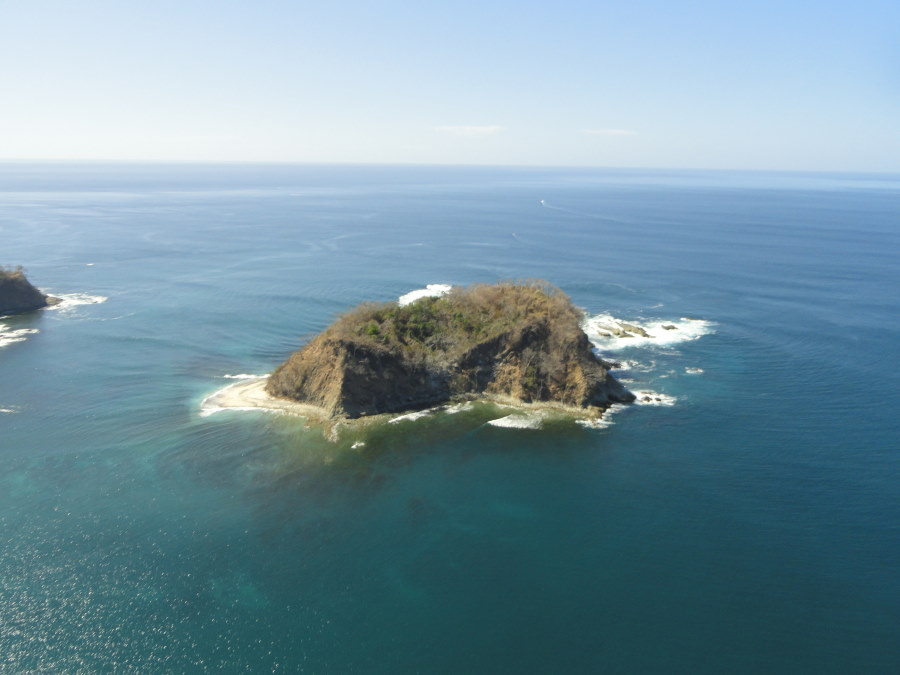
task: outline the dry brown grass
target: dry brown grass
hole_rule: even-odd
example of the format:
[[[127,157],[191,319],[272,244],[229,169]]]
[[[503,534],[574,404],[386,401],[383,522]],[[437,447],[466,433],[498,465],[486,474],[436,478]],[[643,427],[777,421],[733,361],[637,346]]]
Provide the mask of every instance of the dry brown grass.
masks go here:
[[[25,277],[25,270],[21,265],[15,266],[4,266],[0,265],[0,279],[20,279]]]

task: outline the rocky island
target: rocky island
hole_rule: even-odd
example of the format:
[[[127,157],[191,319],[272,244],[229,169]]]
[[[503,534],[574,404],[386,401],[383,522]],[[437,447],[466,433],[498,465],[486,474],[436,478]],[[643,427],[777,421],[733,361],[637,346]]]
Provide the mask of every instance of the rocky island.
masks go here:
[[[60,300],[44,294],[29,282],[25,275],[22,266],[12,268],[0,267],[0,314],[10,314],[26,312],[42,308],[49,305],[58,304]]]
[[[464,398],[488,398],[510,403],[544,404],[600,412],[615,402],[633,402],[634,396],[609,374],[609,365],[598,358],[580,324],[583,315],[563,292],[542,281],[452,288],[445,296],[421,298],[407,305],[367,303],[347,313],[283,362],[265,382],[265,394],[278,401],[302,404],[330,419],[352,418],[413,410]]]

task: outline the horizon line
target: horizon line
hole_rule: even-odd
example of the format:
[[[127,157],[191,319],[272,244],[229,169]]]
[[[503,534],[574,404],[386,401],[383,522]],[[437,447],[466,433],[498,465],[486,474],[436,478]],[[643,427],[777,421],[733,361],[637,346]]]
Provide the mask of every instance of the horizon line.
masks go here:
[[[746,173],[869,174],[891,175],[900,174],[900,166],[896,169],[797,168],[780,169],[772,168],[702,167],[676,166],[630,166],[571,164],[516,164],[488,163],[482,164],[423,162],[394,162],[282,160],[208,159],[148,159],[96,158],[0,158],[0,164],[96,164],[149,165],[181,164],[186,165],[248,165],[355,167],[416,167],[484,169],[540,169],[585,170],[653,171],[742,172]]]

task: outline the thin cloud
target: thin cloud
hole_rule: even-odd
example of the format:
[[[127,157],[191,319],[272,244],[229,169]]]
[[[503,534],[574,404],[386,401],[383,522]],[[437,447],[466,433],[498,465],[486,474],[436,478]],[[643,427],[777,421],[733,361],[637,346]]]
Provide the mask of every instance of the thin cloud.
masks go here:
[[[505,127],[493,125],[476,126],[470,125],[460,125],[458,126],[441,126],[435,127],[435,131],[452,135],[466,137],[475,137],[492,135],[503,131]]]
[[[583,129],[582,133],[590,135],[624,136],[629,135],[637,135],[636,131],[624,129],[618,129],[611,128],[607,129]]]

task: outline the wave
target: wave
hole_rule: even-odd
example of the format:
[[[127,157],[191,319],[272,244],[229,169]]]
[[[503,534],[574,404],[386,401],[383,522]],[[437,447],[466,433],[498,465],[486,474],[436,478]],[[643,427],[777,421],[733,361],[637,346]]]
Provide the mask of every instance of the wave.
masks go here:
[[[702,374],[704,373],[704,369],[697,367],[686,367],[685,369],[685,373],[688,374]]]
[[[14,343],[25,341],[28,335],[39,333],[38,329],[29,328],[21,329],[10,329],[9,325],[0,323],[0,349]]]
[[[504,417],[488,421],[487,424],[497,427],[505,428],[528,429],[540,429],[543,423],[543,419],[540,415],[534,414],[514,413]]]
[[[400,415],[389,420],[388,424],[394,424],[403,421],[413,421],[430,415],[440,409],[438,408],[431,408],[426,410],[416,411]]]
[[[657,361],[652,360],[648,363],[644,363],[636,360],[619,360],[612,364],[611,370],[619,370],[633,372],[642,372],[646,373],[651,372],[657,368]]]
[[[636,397],[634,404],[644,406],[664,406],[669,407],[675,405],[678,399],[673,396],[649,390],[631,390]]]
[[[13,414],[18,412],[18,410],[14,408],[0,408],[0,413],[2,413]]]
[[[613,420],[609,419],[608,420],[605,415],[601,417],[592,419],[582,419],[576,420],[576,424],[589,429],[602,429],[610,427],[614,424]]]
[[[106,302],[108,298],[104,296],[81,293],[75,293],[65,294],[57,293],[52,296],[62,300],[58,304],[47,307],[46,310],[57,310],[63,312],[69,311],[76,307],[91,304],[98,304]]]
[[[247,374],[226,374],[222,376],[225,379],[233,379],[240,380],[251,379],[255,379],[268,376],[267,375]]]
[[[398,298],[398,305],[404,306],[425,297],[437,297],[444,295],[452,290],[452,286],[447,284],[428,284],[426,288],[414,290],[403,295]]]
[[[627,409],[627,404],[615,403],[605,410],[600,417],[587,419],[582,419],[576,420],[576,423],[586,428],[593,429],[602,429],[610,427],[614,424],[613,415]]]
[[[227,411],[262,412],[277,414],[284,414],[284,410],[272,408],[267,408],[252,406],[239,407],[233,406],[220,406],[213,404],[209,404],[205,398],[201,403],[201,406],[198,415],[204,418],[220,412]]]
[[[625,321],[608,314],[598,314],[584,318],[582,327],[593,344],[602,351],[617,351],[628,347],[659,346],[668,346],[697,339],[714,331],[714,323],[709,321],[684,317],[676,321],[659,320],[645,321]]]

